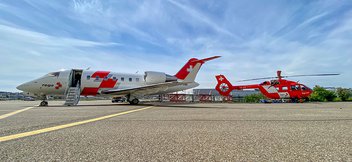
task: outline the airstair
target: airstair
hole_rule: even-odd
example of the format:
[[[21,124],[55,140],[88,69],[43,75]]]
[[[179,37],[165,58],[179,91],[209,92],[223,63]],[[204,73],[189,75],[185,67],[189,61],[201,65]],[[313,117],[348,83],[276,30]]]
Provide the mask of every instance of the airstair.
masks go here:
[[[64,105],[68,106],[72,106],[77,105],[80,99],[80,92],[81,88],[80,87],[83,70],[79,69],[72,69],[69,77],[68,84],[68,89],[66,89],[65,96],[66,94],[66,99]]]
[[[72,106],[77,105],[80,99],[80,87],[79,85],[76,87],[70,87],[67,92],[66,96],[66,100],[64,104],[64,105],[68,106]]]

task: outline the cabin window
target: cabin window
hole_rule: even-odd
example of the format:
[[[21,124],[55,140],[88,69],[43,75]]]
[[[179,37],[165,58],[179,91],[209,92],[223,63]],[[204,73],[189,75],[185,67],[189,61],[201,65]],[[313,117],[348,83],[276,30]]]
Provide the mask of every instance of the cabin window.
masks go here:
[[[95,80],[99,80],[99,76],[97,76],[96,75]]]
[[[132,78],[129,78],[129,82],[132,82]]]
[[[87,75],[87,80],[90,80],[91,76],[89,75]]]
[[[115,77],[112,78],[114,82],[115,81],[118,79]]]
[[[121,77],[121,81],[124,82],[124,77]]]
[[[282,88],[283,91],[287,91],[288,89],[289,88],[285,86],[283,87]]]
[[[306,87],[302,85],[302,87],[301,87],[303,91],[308,89]]]
[[[136,82],[139,82],[139,78],[136,78]]]
[[[108,78],[107,76],[105,77],[104,78],[105,81],[109,79]]]

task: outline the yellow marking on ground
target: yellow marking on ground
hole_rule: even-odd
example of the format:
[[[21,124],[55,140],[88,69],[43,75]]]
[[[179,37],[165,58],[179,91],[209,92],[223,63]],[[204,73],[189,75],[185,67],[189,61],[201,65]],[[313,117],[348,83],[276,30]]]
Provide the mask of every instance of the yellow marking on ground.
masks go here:
[[[114,117],[122,115],[140,111],[152,108],[154,106],[143,107],[145,108],[136,109],[132,110],[118,113],[100,117],[86,120],[72,123],[56,126],[42,129],[26,132],[17,134],[0,137],[0,142],[2,142],[16,139],[35,135],[49,132],[62,129],[80,125],[84,124],[98,121]]]
[[[6,114],[0,116],[0,119],[2,119],[6,118],[10,116],[12,116],[19,113],[29,110],[35,107],[28,107],[20,110],[19,110]]]

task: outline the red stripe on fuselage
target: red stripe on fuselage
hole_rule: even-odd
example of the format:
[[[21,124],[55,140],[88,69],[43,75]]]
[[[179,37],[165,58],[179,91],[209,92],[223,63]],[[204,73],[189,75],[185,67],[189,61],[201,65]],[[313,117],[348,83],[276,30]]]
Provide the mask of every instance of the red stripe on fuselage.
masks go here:
[[[81,93],[81,95],[86,96],[90,95],[94,96],[98,94],[97,93],[99,89],[100,88],[98,88],[87,87],[83,89]]]
[[[99,78],[103,78],[107,76],[109,76],[107,75],[111,72],[107,71],[97,71],[90,77],[95,78],[97,76],[99,76]]]
[[[99,87],[100,88],[113,88],[117,82],[117,80],[109,79],[107,80],[103,80]]]
[[[93,95],[93,96],[97,95],[100,88],[114,88],[117,82],[117,80],[114,80],[110,78],[105,78],[111,73],[108,71],[97,71],[90,77],[93,78],[93,79],[97,77],[97,76],[102,80],[99,86],[100,87],[85,87],[82,91],[81,95],[87,96],[88,95]]]

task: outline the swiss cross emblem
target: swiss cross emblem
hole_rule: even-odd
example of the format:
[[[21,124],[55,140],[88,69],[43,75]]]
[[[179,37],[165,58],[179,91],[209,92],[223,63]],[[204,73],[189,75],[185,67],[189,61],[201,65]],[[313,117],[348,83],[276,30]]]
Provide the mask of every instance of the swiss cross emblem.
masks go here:
[[[187,68],[187,72],[189,72],[189,73],[193,70],[193,66],[191,64],[189,68]]]
[[[60,82],[57,82],[55,88],[56,89],[58,89],[63,86],[62,85]]]
[[[221,75],[219,79],[221,81],[223,81],[224,79]]]

